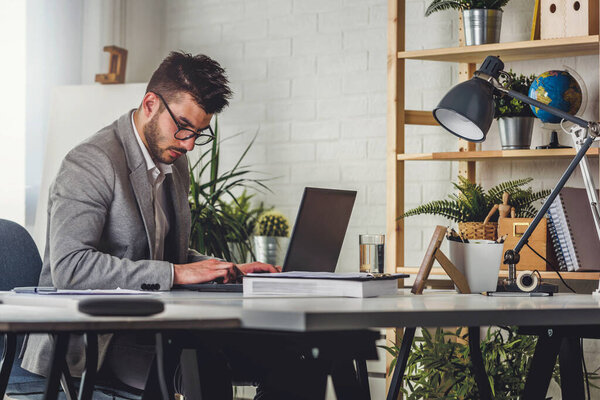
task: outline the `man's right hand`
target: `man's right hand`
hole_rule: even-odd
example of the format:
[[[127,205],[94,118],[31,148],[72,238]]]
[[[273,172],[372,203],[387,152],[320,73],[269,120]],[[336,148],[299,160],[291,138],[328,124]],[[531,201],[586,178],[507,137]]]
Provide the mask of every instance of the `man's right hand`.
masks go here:
[[[190,284],[208,282],[222,277],[224,283],[232,282],[236,279],[235,264],[229,262],[212,259],[186,264],[174,264],[174,273],[173,284]]]

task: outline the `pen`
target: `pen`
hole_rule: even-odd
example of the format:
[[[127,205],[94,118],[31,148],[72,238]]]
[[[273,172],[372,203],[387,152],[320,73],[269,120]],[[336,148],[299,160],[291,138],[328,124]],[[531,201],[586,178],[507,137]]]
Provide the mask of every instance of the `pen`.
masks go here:
[[[12,290],[16,293],[23,293],[34,294],[41,293],[56,292],[57,290],[56,288],[52,287],[16,287]]]
[[[486,296],[501,297],[544,297],[549,296],[549,293],[541,292],[482,292],[481,294]]]

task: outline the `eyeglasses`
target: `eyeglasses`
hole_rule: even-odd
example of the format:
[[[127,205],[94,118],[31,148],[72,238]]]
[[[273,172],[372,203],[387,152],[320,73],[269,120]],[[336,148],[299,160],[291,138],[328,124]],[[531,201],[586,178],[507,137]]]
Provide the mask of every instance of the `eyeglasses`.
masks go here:
[[[203,145],[208,143],[215,139],[215,136],[210,125],[205,128],[195,131],[195,130],[183,127],[181,125],[176,118],[173,113],[164,99],[159,93],[154,92],[165,106],[166,109],[171,117],[177,128],[177,130],[174,134],[175,138],[183,141],[195,137],[194,141],[195,145]]]

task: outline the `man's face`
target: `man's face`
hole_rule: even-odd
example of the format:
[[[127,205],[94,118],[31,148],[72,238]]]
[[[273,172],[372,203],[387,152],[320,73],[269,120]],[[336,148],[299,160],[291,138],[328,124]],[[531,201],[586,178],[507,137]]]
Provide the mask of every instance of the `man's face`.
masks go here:
[[[194,137],[184,140],[178,140],[173,136],[178,129],[176,124],[164,105],[159,113],[161,100],[154,94],[154,105],[157,111],[146,124],[143,129],[143,133],[148,149],[153,159],[166,164],[171,164],[188,151],[194,150]],[[178,124],[182,127],[194,130],[202,129],[208,126],[213,114],[208,114],[194,102],[193,98],[188,93],[182,93],[176,99],[169,102],[168,106],[177,120]]]

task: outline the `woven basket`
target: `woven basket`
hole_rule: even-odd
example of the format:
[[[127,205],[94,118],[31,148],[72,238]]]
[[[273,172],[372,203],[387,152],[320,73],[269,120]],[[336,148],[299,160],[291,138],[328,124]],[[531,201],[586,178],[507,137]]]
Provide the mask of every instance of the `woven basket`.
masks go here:
[[[459,231],[463,238],[471,239],[497,240],[498,222],[489,222],[485,225],[480,222],[458,222]]]

